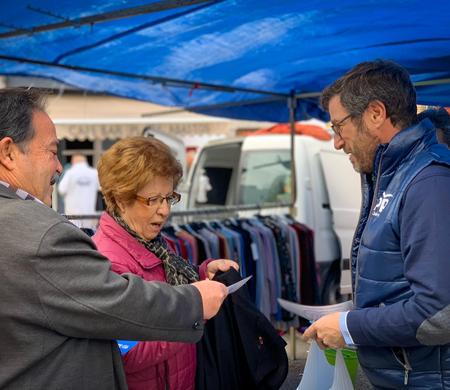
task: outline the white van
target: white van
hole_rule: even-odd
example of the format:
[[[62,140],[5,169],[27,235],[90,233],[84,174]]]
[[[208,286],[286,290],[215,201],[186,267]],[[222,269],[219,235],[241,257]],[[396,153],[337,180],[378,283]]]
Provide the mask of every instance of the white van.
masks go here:
[[[315,233],[315,256],[320,268],[322,285],[321,284],[322,302],[332,303],[340,299],[340,294],[350,294],[350,271],[345,272],[341,278],[341,267],[349,268],[351,242],[359,213],[361,198],[360,181],[359,176],[354,170],[348,158],[343,152],[334,150],[333,141],[321,141],[307,135],[295,135],[295,144],[296,199],[293,216],[300,222],[310,227]],[[186,205],[188,210],[206,207],[260,204],[278,202],[290,202],[291,160],[290,135],[258,135],[210,142],[199,151],[185,184],[189,191]],[[289,213],[289,207],[277,207],[269,209],[262,209],[260,214]],[[250,212],[241,212],[239,216],[247,216]]]

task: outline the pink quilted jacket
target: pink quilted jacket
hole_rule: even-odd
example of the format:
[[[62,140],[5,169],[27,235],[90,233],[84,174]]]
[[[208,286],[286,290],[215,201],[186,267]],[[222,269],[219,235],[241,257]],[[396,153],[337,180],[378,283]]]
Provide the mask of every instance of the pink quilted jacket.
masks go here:
[[[128,384],[130,390],[164,390],[168,388],[172,390],[193,390],[195,385],[196,351],[194,344],[190,344],[171,342],[156,341],[151,342],[139,342],[136,346],[123,356],[123,361]],[[127,273],[136,274],[149,281],[166,281],[162,261],[131,236],[106,213],[103,213],[100,220],[99,227],[93,238],[100,252],[112,262],[112,270],[120,274]],[[200,277],[205,278],[206,261],[200,268]]]

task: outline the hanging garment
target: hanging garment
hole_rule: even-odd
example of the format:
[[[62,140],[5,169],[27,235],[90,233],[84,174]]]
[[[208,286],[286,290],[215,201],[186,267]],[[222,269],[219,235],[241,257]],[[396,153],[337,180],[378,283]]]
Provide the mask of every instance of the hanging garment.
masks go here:
[[[269,216],[267,217],[260,217],[264,224],[271,229],[275,237],[276,247],[278,253],[279,263],[281,274],[281,297],[288,300],[295,301],[296,297],[296,288],[294,284],[294,278],[292,273],[289,249],[287,241],[287,228],[278,223]],[[291,321],[294,317],[292,314],[282,309],[282,317],[283,321]]]
[[[258,311],[250,299],[246,286],[227,297],[218,314],[206,323],[203,339],[197,344],[197,363],[196,390],[226,390],[230,389],[237,390],[267,390],[278,389],[284,381],[288,372],[288,360],[285,349],[286,343],[278,334],[272,325],[262,313]],[[229,285],[241,280],[239,273],[233,269],[216,275],[214,279],[223,283]]]
[[[308,305],[320,304],[320,296],[318,283],[315,257],[314,252],[314,232],[305,225],[296,222],[291,225],[298,231],[301,256],[300,276],[299,274],[300,284],[300,289],[301,303]]]
[[[282,310],[276,298],[282,297],[291,301],[312,305],[320,303],[320,293],[317,269],[314,253],[314,232],[288,215],[276,216],[257,216],[253,218],[229,218],[222,220],[191,222],[180,226],[176,225],[176,235],[169,226],[166,231],[179,241],[181,235],[189,237],[190,244],[185,249],[192,254],[190,260],[193,264],[201,264],[203,260],[207,258],[207,253],[219,254],[221,258],[229,258],[238,262],[240,266],[240,272],[243,277],[253,275],[252,279],[248,282],[247,287],[252,300],[260,311],[271,321],[291,321],[292,317]],[[178,242],[178,253],[182,255],[183,243]],[[189,243],[185,238],[184,244]]]

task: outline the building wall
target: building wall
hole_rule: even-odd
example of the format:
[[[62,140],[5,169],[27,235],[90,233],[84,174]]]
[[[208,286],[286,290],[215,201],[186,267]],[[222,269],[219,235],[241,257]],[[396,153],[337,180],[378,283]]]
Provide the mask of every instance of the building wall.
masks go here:
[[[59,156],[62,163],[67,167],[71,156],[77,152],[86,155],[90,164],[96,166],[101,154],[118,140],[128,136],[142,135],[144,129],[149,127],[153,130],[175,136],[183,141],[186,147],[196,149],[206,143],[208,139],[215,139],[235,136],[237,129],[259,129],[273,125],[267,122],[238,121],[225,118],[210,117],[193,113],[174,107],[167,107],[146,102],[112,96],[89,93],[54,81],[36,78],[16,77],[0,77],[0,88],[11,87],[35,87],[48,89],[52,91],[47,100],[47,112],[55,123],[58,137],[60,141]],[[58,196],[54,196],[54,208],[61,212],[63,211],[61,201]]]

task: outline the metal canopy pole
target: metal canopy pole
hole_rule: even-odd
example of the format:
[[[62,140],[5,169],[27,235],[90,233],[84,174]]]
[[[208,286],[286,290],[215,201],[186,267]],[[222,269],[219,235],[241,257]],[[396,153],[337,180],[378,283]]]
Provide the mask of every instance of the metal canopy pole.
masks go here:
[[[297,98],[294,91],[291,91],[291,94],[288,100],[289,115],[290,131],[290,141],[291,163],[291,201],[292,203],[290,213],[294,218],[297,214],[297,209],[295,205],[296,200],[297,196],[296,185],[296,180],[295,157],[295,142],[296,128],[295,124],[296,122],[296,118]]]
[[[68,27],[79,27],[82,25],[91,25],[98,23],[152,13],[182,7],[186,7],[204,3],[209,3],[213,4],[220,1],[206,0],[164,0],[136,7],[123,9],[89,16],[71,19],[56,14],[48,10],[38,8],[30,6],[27,7],[32,11],[52,16],[63,20],[64,21],[28,28],[19,28],[13,31],[0,34],[0,39],[13,37],[48,31],[56,30]]]
[[[74,71],[95,73],[134,79],[146,80],[156,84],[160,84],[173,87],[188,88],[192,88],[217,91],[232,93],[240,92],[282,97],[287,97],[291,95],[283,93],[239,87],[220,85],[195,81],[191,81],[169,78],[155,76],[143,75],[126,72],[101,69],[72,65],[61,64],[13,56],[0,55],[0,60],[6,60],[21,63],[39,65],[70,70]]]
[[[290,214],[295,218],[297,214],[297,208],[295,205],[297,195],[296,190],[296,180],[295,157],[295,144],[296,126],[295,128],[296,115],[297,99],[295,95],[295,91],[293,89],[288,100],[289,115],[290,131],[290,141],[291,163],[291,199]],[[291,357],[294,361],[296,357],[296,329],[292,326],[289,327],[290,349]]]
[[[289,207],[291,203],[285,202],[266,202],[268,203],[254,204],[241,205],[229,206],[225,206],[207,207],[189,210],[172,211],[170,214],[170,218],[175,217],[183,217],[188,216],[220,214],[233,212],[244,211],[260,211],[266,209],[280,208]],[[79,219],[97,219],[101,216],[101,212],[88,215],[63,215],[68,219],[78,220]]]

